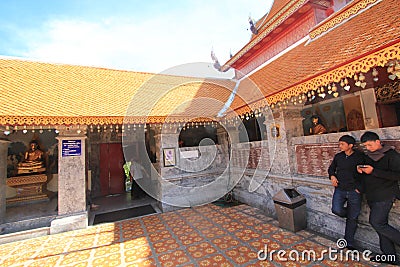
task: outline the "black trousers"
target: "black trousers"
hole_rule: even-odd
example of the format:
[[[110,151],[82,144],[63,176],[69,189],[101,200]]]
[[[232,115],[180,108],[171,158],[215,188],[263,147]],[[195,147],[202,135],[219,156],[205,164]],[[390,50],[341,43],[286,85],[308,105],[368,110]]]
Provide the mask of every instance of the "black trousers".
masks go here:
[[[132,184],[131,195],[133,199],[138,199],[143,197],[147,195],[145,192],[139,185],[135,180],[134,178],[132,181]]]
[[[380,247],[383,254],[390,255],[395,255],[396,253],[395,244],[400,245],[400,232],[388,224],[388,219],[389,213],[393,205],[393,201],[389,200],[388,201],[368,202],[370,209],[370,214],[369,221],[372,226],[377,232],[379,237]]]

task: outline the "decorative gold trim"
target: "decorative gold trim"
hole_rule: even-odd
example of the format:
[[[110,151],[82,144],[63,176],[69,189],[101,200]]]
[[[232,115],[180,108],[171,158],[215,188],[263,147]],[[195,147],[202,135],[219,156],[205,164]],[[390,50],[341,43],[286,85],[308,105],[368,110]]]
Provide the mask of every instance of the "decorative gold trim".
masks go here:
[[[236,54],[232,58],[226,62],[222,68],[222,70],[226,70],[228,68],[245,54],[252,48],[266,37],[270,33],[282,23],[302,6],[310,0],[293,0],[285,6],[266,23],[263,25],[259,31],[260,33],[250,42],[246,45]]]
[[[183,123],[188,121],[193,122],[209,122],[213,120],[212,118],[208,118],[200,117],[196,118],[174,117],[169,116],[169,117],[162,116],[158,117],[148,116],[150,117],[122,117],[118,116],[112,117],[69,117],[65,116],[55,117],[45,117],[23,116],[0,116],[0,125],[21,126],[25,125],[30,126],[34,125],[41,126],[54,125],[52,126],[61,125],[111,125],[134,124],[144,124],[173,123]]]
[[[357,73],[361,72],[366,73],[374,67],[379,66],[383,67],[388,62],[395,59],[400,59],[400,39],[398,42],[392,45],[353,61],[345,65],[343,65],[325,73],[320,74],[316,77],[278,92],[252,104],[240,108],[234,111],[240,115],[250,112],[254,110],[266,107],[291,98],[292,97],[297,96],[303,93],[306,93],[319,87],[327,85],[334,82],[340,82],[340,80],[346,77],[352,77]]]
[[[380,87],[375,88],[375,91],[377,102],[383,103],[381,102],[399,101],[400,99],[400,81],[394,81],[396,82],[389,83],[384,85]]]
[[[357,14],[361,11],[375,3],[382,1],[380,0],[355,0],[350,3],[340,11],[334,14],[321,23],[317,25],[314,29],[310,31],[310,35],[311,39],[313,39],[322,34],[333,28],[344,21],[352,16]]]
[[[34,184],[38,184],[45,183],[47,180],[47,176],[44,174],[40,174],[38,175],[34,175],[16,176],[8,178],[7,178],[6,182],[7,186],[13,187],[14,186],[29,185]]]

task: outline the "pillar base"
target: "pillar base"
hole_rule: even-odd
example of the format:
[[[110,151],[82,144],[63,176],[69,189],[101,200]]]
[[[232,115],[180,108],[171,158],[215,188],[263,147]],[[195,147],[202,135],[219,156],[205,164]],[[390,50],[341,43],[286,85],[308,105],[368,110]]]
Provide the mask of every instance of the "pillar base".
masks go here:
[[[55,234],[70,231],[82,229],[84,229],[88,227],[88,216],[87,212],[83,212],[83,213],[76,214],[69,216],[65,216],[56,218],[56,219],[51,222],[50,230],[50,234]]]
[[[183,208],[181,207],[169,205],[165,203],[161,202],[159,202],[158,201],[157,206],[162,212],[169,212],[179,210]]]

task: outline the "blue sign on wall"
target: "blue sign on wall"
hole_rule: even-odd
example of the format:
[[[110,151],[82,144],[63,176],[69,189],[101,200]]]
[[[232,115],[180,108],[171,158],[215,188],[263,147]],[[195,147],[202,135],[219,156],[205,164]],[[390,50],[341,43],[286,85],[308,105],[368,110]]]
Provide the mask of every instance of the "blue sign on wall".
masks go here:
[[[82,151],[81,140],[62,140],[62,157],[73,156],[80,156]]]

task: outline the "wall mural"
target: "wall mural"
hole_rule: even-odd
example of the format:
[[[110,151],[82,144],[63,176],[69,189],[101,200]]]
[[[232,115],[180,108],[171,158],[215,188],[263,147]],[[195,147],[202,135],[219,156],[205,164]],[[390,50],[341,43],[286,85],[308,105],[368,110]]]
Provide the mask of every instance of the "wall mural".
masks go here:
[[[348,97],[344,99],[343,100],[345,113],[346,115],[347,127],[348,131],[354,131],[366,129],[365,128],[363,113],[360,100],[360,96],[351,96],[353,97]]]

